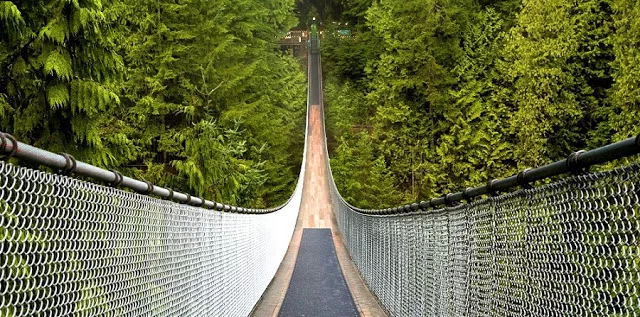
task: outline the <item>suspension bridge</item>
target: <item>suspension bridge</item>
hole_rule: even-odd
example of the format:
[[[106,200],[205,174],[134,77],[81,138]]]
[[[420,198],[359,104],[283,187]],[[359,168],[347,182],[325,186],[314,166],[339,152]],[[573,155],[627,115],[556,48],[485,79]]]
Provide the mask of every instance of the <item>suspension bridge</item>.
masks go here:
[[[639,153],[640,138],[632,138],[597,149],[572,153],[566,159],[477,187],[408,205],[367,211],[347,204],[336,189],[330,170],[324,129],[321,62],[316,39],[312,38],[308,69],[308,109],[305,147],[298,184],[288,203],[274,209],[254,209],[222,204],[150,184],[80,162],[67,154],[55,154],[20,142],[8,134],[0,133],[0,154],[55,169],[56,174],[0,162],[0,233],[2,237],[0,293],[0,316],[471,316],[640,316],[640,166],[630,165],[593,173],[588,167]]]

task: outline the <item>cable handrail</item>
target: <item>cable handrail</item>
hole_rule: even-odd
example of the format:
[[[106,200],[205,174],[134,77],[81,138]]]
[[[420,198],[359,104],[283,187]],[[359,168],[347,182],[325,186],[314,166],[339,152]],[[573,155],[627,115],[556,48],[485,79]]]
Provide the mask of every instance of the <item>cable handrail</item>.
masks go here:
[[[66,175],[73,174],[104,182],[114,187],[127,188],[144,195],[152,195],[183,204],[233,213],[248,214],[267,214],[281,210],[289,204],[297,193],[295,189],[285,203],[273,208],[250,208],[220,203],[170,189],[155,185],[149,182],[128,177],[113,169],[107,170],[75,159],[72,155],[65,153],[58,154],[20,142],[10,134],[0,131],[0,159],[14,157],[19,160],[27,161],[55,169]],[[308,111],[306,113],[305,140],[303,148],[301,166],[296,188],[303,182],[305,166],[307,142],[306,131],[308,131]],[[310,89],[307,89],[307,110],[309,108]]]
[[[501,179],[491,179],[484,185],[468,188],[462,191],[447,194],[418,202],[381,209],[365,209],[354,206],[338,195],[344,204],[356,212],[367,215],[390,216],[422,211],[443,206],[452,206],[462,201],[471,202],[474,198],[482,196],[497,196],[506,191],[517,187],[532,188],[534,182],[569,173],[578,174],[585,171],[592,166],[635,155],[640,153],[640,135],[587,151],[582,150],[571,153],[566,159],[547,164],[537,168],[527,168],[517,174]]]
[[[7,158],[12,157],[59,170],[62,174],[88,177],[94,180],[104,182],[114,187],[128,188],[140,194],[157,196],[169,200],[189,205],[233,213],[250,214],[264,214],[278,211],[288,204],[293,195],[283,204],[274,208],[259,209],[255,208],[249,208],[216,202],[181,192],[155,185],[149,182],[128,177],[115,170],[108,170],[77,160],[69,154],[63,153],[58,154],[20,142],[9,134],[0,132],[0,138],[1,142],[0,151]]]

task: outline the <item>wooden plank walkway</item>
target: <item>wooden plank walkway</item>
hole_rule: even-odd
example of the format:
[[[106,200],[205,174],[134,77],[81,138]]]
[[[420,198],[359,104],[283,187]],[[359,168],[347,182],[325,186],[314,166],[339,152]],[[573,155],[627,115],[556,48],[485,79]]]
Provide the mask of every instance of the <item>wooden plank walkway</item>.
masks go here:
[[[360,316],[387,316],[377,300],[370,292],[360,276],[355,264],[351,260],[344,245],[335,221],[332,198],[330,192],[326,153],[325,149],[323,108],[318,105],[314,105],[310,108],[309,119],[309,139],[307,143],[307,156],[305,182],[300,210],[294,234],[285,258],[271,284],[254,310],[253,316],[278,316],[283,301],[293,272],[300,244],[303,228],[330,228],[340,266]]]

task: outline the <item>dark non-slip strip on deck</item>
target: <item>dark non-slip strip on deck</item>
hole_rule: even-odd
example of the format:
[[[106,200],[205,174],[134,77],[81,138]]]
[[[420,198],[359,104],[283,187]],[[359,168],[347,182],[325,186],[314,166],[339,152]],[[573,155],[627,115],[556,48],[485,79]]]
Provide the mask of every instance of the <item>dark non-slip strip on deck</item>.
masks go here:
[[[348,289],[337,258],[333,242],[331,229],[315,229],[305,228],[303,231],[295,266],[287,292],[279,313],[280,317],[323,316],[331,317],[352,316],[359,316],[351,294]]]
[[[319,68],[319,61],[320,57],[318,53],[313,53],[308,56],[311,60],[311,64],[310,69],[311,75],[309,78],[309,86],[310,92],[309,97],[309,101],[308,101],[310,105],[318,105],[320,102],[320,92],[322,88],[320,86],[320,81],[319,79],[321,75]]]

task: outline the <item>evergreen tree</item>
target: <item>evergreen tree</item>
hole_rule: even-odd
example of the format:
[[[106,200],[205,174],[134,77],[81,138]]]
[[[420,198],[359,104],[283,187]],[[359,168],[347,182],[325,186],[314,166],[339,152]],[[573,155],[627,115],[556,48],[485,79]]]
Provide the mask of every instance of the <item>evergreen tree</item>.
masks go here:
[[[404,201],[402,193],[396,190],[395,179],[389,171],[383,158],[374,156],[370,137],[364,132],[349,136],[345,135],[341,141],[335,157],[332,161],[332,171],[339,191],[346,201],[357,205],[363,208],[380,208],[396,206]]]
[[[417,194],[412,199],[418,199],[432,194],[437,190],[434,184],[451,183],[443,172],[430,169],[441,154],[434,151],[437,145],[450,136],[442,123],[443,115],[452,110],[452,99],[447,89],[456,81],[452,70],[463,53],[460,46],[461,36],[469,22],[471,9],[474,5],[469,1],[405,1],[390,0],[374,3],[367,13],[367,22],[375,36],[381,39],[383,51],[371,69],[370,91],[366,98],[376,107],[374,138],[378,142],[378,147],[401,187]]]
[[[119,106],[120,101],[114,84],[120,77],[123,66],[122,58],[115,52],[112,33],[105,15],[105,7],[117,1],[80,0],[76,1],[64,1],[50,0],[43,3],[39,1],[0,1],[0,23],[3,27],[0,37],[0,110],[2,117],[0,129],[10,132],[23,141],[57,152],[69,152],[79,159],[103,166],[118,164],[131,158],[136,148],[126,135],[118,132],[117,127],[121,122],[108,114]]]
[[[294,0],[244,1],[216,0],[207,1],[131,0],[98,0],[50,1],[43,3],[31,1],[0,1],[0,68],[0,129],[14,134],[21,140],[54,152],[69,152],[81,160],[105,167],[121,169],[125,174],[200,196],[225,202],[263,207],[276,205],[285,201],[294,189],[302,149],[302,135],[305,87],[303,74],[295,60],[278,55],[276,40],[297,22],[293,14]]]
[[[586,146],[584,135],[592,128],[591,118],[604,101],[603,96],[610,83],[608,71],[609,49],[606,44],[606,39],[610,32],[607,1],[585,1],[576,6],[573,1],[528,0],[523,2],[523,10],[518,16],[518,24],[511,30],[505,51],[505,62],[502,66],[505,76],[514,83],[511,99],[514,115],[510,120],[511,131],[515,136],[515,154],[521,167],[538,166],[560,158],[575,150]]]
[[[640,79],[640,3],[632,0],[613,0],[613,4],[615,33],[612,37],[613,49],[616,58],[612,63],[614,69],[612,73],[615,82],[610,93],[611,107],[606,114],[608,120],[601,122],[601,128],[608,132],[613,134],[613,140],[621,140],[636,135],[640,132],[638,121],[640,114]]]
[[[367,1],[347,1],[345,17],[361,24],[354,26],[357,35],[349,39],[330,35],[324,40],[334,46],[323,50],[327,67],[343,84],[358,93],[328,89],[327,96],[328,107],[349,108],[359,93],[367,96],[365,100],[357,102],[364,111],[338,119],[341,126],[356,126],[365,121],[373,126],[371,133],[373,152],[383,157],[387,171],[393,175],[396,187],[412,200],[430,197],[484,183],[489,179],[508,176],[526,167],[533,167],[562,159],[575,150],[601,146],[633,135],[638,132],[634,119],[637,115],[636,54],[638,5],[634,1],[592,0],[579,2],[538,0],[466,1],[413,1],[381,0],[372,3]],[[335,155],[350,151],[342,142],[355,146],[348,137],[349,128],[334,128],[330,139],[337,140]],[[344,94],[346,98],[335,98],[331,94]],[[358,47],[371,47],[367,52]]]
[[[443,111],[437,123],[437,129],[444,131],[431,150],[434,154],[426,164],[429,182],[424,183],[427,197],[454,191],[471,186],[475,186],[497,175],[507,175],[514,172],[513,167],[509,165],[509,161],[513,156],[507,128],[504,124],[510,117],[509,109],[495,97],[502,83],[495,69],[500,52],[504,20],[492,7],[482,11],[473,18],[472,23],[463,34],[460,46],[463,52],[452,72],[457,82],[449,88],[453,106]]]
[[[131,22],[133,33],[123,41],[130,76],[125,85],[126,103],[131,104],[125,116],[131,120],[129,125],[138,127],[136,139],[146,151],[140,154],[138,162],[148,167],[140,175],[157,183],[179,188],[187,188],[195,194],[218,200],[241,204],[273,205],[285,201],[291,193],[296,177],[290,157],[291,136],[296,121],[286,121],[296,112],[295,119],[302,120],[301,107],[304,103],[304,79],[294,61],[276,55],[273,41],[296,21],[292,19],[292,3],[219,0],[205,3],[198,1],[182,1],[179,6],[172,1],[154,1],[129,3],[136,11]]]

